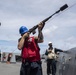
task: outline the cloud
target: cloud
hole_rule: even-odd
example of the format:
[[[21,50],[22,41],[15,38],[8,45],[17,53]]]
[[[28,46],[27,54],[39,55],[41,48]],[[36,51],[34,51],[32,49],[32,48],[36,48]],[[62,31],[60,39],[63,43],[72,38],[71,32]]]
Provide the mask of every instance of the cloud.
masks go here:
[[[44,43],[42,44],[40,44],[41,49],[47,48],[47,44],[50,40],[51,41],[53,42],[55,47],[62,48],[66,47],[65,46],[65,43],[67,43],[68,47],[67,45],[66,49],[69,49],[69,47],[74,47],[75,46],[76,30],[76,9],[75,11],[76,5],[75,6],[76,1],[75,0],[69,1],[71,0],[37,0],[39,1],[35,0],[7,0],[8,1],[4,0],[0,0],[0,21],[2,25],[0,27],[0,40],[12,41],[17,42],[18,38],[20,38],[19,30],[20,26],[22,26],[23,25],[28,27],[28,29],[32,28],[35,24],[36,25],[44,19],[56,12],[56,11],[60,9],[60,7],[64,5],[64,4],[68,4],[69,7],[65,10],[60,12],[57,14],[56,14],[46,22],[46,24],[43,30],[44,38]],[[74,45],[72,46],[71,46],[71,42]],[[66,42],[67,41],[69,42]]]
[[[75,44],[76,38],[76,37],[72,36],[70,37],[69,37],[66,39],[64,45],[65,43],[65,48],[68,49],[72,49],[70,48],[76,47],[76,42]]]
[[[44,36],[49,37],[51,37],[47,35],[51,35],[52,32],[57,31],[55,30],[59,27],[52,25],[54,26],[48,27],[47,28],[43,30]]]
[[[76,44],[75,41],[76,41],[76,37],[73,36],[69,37],[67,40],[66,38],[66,42],[67,42],[71,44]]]

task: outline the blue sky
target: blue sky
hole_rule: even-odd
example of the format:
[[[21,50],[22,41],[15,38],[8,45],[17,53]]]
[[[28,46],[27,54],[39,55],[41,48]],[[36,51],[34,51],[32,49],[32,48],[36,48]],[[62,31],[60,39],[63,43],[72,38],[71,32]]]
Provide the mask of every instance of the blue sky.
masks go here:
[[[26,25],[29,29],[31,28],[35,25],[42,21],[44,19],[56,12],[56,11],[60,9],[60,7],[64,5],[64,4],[68,4],[69,7],[65,10],[55,15],[48,21],[47,21],[45,26],[43,30],[44,38],[44,43],[40,44],[39,44],[41,49],[41,53],[44,53],[46,49],[47,47],[48,49],[48,45],[47,45],[49,41],[52,41],[54,46],[54,47],[59,48],[65,50],[75,47],[76,47],[76,31],[75,33],[76,29],[76,1],[74,0],[0,0],[0,20],[1,24],[0,29],[0,49],[3,51],[9,51],[11,52],[15,50],[15,52],[19,52],[17,48],[17,41],[19,37],[20,39],[19,28],[24,25],[25,27]],[[37,35],[36,33],[35,35]]]

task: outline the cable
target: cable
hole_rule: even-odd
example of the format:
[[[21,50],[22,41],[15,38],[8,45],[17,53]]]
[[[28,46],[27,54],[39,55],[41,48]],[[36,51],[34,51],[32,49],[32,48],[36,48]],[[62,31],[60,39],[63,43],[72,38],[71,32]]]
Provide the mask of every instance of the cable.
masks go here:
[[[69,7],[69,9],[75,6],[76,4],[75,2],[74,4]]]

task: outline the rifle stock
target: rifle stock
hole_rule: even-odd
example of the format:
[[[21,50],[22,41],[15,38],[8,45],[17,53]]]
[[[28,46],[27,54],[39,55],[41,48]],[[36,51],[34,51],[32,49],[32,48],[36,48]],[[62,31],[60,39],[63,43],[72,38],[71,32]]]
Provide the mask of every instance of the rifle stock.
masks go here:
[[[68,7],[68,5],[66,4],[64,5],[57,11],[53,14],[42,21],[40,22],[44,23],[49,20],[52,16],[60,12],[61,11],[62,11]],[[29,32],[35,34],[36,32],[34,31],[38,28],[38,24],[36,25],[30,29],[29,28]],[[43,28],[45,24],[43,24],[42,30]]]

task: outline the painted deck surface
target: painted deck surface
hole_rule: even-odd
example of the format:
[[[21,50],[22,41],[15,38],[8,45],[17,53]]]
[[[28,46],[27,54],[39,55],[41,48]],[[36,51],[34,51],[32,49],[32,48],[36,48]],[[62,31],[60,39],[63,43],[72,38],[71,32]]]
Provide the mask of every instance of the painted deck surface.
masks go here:
[[[57,71],[56,75],[76,75],[76,48],[74,48],[70,50],[66,53],[61,53],[59,56],[59,58],[57,64]],[[0,75],[19,75],[20,70],[21,62],[17,63],[19,62],[15,63],[8,64],[0,62]],[[46,63],[44,59],[42,59],[42,65],[43,75],[47,75],[46,72]]]
[[[15,63],[8,64],[0,62],[0,75],[19,75],[21,63],[20,62],[18,63],[19,62]],[[43,75],[46,75],[46,62],[45,64],[43,59],[42,63],[43,71]]]

